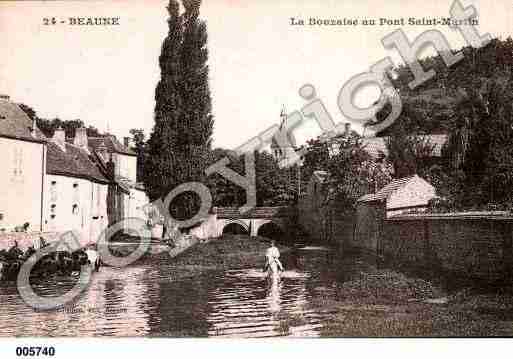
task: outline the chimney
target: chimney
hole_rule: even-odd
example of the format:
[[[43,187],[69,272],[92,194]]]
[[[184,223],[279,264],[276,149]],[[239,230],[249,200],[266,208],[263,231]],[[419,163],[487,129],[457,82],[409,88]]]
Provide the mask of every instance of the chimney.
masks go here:
[[[87,129],[83,127],[79,127],[81,128],[76,128],[74,140],[74,145],[81,148],[86,151],[88,152],[88,144]]]
[[[31,135],[33,138],[37,138],[37,132],[36,134],[37,126],[36,119],[34,119],[36,118],[32,119],[31,134]]]
[[[351,124],[349,123],[345,123],[344,128],[344,135],[349,136],[351,133]]]
[[[110,159],[110,154],[103,140],[97,148],[97,152],[105,162],[106,163],[110,162],[111,158]]]
[[[124,146],[127,148],[131,147],[130,146],[130,137],[123,137]]]
[[[58,145],[61,150],[65,151],[65,133],[64,129],[61,128],[63,127],[60,127],[55,130],[51,141]]]
[[[0,100],[6,101],[10,101],[10,96],[5,94],[0,94]]]

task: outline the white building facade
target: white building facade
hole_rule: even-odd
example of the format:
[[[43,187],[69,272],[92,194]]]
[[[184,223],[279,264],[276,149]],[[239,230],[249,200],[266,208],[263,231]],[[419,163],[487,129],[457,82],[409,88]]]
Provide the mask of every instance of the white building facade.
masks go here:
[[[44,184],[44,178],[46,167],[46,139],[26,114],[15,104],[9,101],[9,97],[0,95],[0,163],[2,167],[0,174],[0,231],[4,232],[13,231],[26,225],[28,231],[42,231],[42,219]]]
[[[31,238],[39,239],[42,232],[55,239],[54,234],[72,231],[78,236],[82,245],[96,242],[109,225],[127,217],[146,219],[145,206],[149,203],[143,186],[136,182],[137,162],[137,155],[128,148],[119,143],[114,136],[88,138],[85,127],[76,129],[75,138],[66,139],[64,130],[57,129],[52,138],[46,138],[36,125],[19,106],[11,102],[8,96],[0,95],[0,163],[3,167],[0,173],[0,240],[8,243],[0,243],[1,248],[10,247],[16,240],[22,248],[32,244]]]

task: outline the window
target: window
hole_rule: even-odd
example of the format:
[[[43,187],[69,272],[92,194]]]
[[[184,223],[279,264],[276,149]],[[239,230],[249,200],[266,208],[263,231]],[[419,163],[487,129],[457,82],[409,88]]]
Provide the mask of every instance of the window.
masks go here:
[[[73,202],[77,202],[77,204],[80,200],[80,196],[79,185],[78,183],[73,183]]]
[[[15,147],[14,150],[13,163],[13,178],[16,179],[20,179],[23,175],[23,148],[19,147]]]
[[[79,211],[79,208],[77,204],[74,204],[72,207],[72,214],[77,215]]]
[[[50,194],[50,201],[52,202],[56,202],[57,200],[57,182],[55,181],[51,181]]]
[[[96,192],[97,198],[96,197],[97,205],[99,208],[101,204],[101,185],[99,184],[97,184],[97,190]]]

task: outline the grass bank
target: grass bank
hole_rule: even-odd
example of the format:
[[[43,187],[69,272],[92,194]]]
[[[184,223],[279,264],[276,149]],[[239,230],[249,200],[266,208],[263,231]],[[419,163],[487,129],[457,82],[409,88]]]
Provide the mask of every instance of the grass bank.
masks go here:
[[[191,247],[172,259],[174,264],[181,266],[206,266],[213,269],[233,269],[260,266],[263,265],[264,254],[270,243],[269,239],[262,237],[249,237],[245,235],[225,235],[222,237],[199,243]],[[285,253],[289,251],[288,247],[278,245],[280,252]]]
[[[513,291],[511,287],[490,289],[477,287],[453,290],[441,287],[438,280],[431,280],[400,272],[390,268],[380,268],[356,258],[342,258],[336,265],[340,271],[351,271],[350,276],[346,274],[344,280],[335,280],[332,284],[336,291],[336,298],[325,298],[320,292],[315,299],[316,304],[334,313],[322,329],[322,337],[414,337],[513,336]]]

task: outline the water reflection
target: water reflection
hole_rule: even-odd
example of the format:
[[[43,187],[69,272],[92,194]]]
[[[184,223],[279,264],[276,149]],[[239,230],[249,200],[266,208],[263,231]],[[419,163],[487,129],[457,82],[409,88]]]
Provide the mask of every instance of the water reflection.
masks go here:
[[[304,253],[307,265],[301,270],[292,269],[284,272],[281,281],[268,282],[261,270],[247,269],[219,271],[184,267],[177,268],[168,263],[157,262],[137,265],[120,269],[105,267],[95,275],[89,287],[75,303],[63,310],[39,312],[26,305],[22,300],[13,284],[1,284],[0,289],[0,336],[189,336],[230,336],[234,337],[301,336],[317,336],[326,319],[326,313],[312,301],[319,288],[326,288],[325,277],[326,255],[311,253]],[[47,295],[57,295],[72,287],[73,278],[55,278],[35,285],[38,291]],[[333,295],[327,288],[324,295]]]
[[[281,299],[280,294],[282,285],[282,281],[277,277],[271,279],[267,279],[268,283],[267,300],[270,312],[275,313],[279,312],[281,308],[280,303],[281,305]]]

